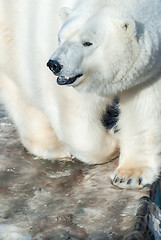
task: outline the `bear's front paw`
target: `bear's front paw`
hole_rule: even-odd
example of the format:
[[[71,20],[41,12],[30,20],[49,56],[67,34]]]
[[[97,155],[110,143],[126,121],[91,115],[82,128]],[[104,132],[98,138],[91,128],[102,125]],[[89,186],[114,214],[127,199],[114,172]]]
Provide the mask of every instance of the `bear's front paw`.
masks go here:
[[[145,166],[139,167],[135,167],[127,168],[127,166],[121,166],[120,168],[119,166],[115,173],[112,181],[114,185],[120,188],[133,189],[139,189],[152,184],[157,178],[157,175],[154,170],[149,167]]]

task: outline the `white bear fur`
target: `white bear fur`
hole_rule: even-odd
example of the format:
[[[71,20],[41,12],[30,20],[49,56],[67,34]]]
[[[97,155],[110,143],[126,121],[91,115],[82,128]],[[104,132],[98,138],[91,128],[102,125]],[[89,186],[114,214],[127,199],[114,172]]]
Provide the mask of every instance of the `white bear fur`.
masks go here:
[[[75,157],[85,162],[93,164],[107,162],[118,155],[118,144],[117,139],[112,130],[108,131],[102,126],[101,119],[103,114],[106,110],[107,105],[112,101],[95,94],[78,93],[75,89],[56,85],[56,77],[49,71],[46,65],[50,55],[57,46],[57,34],[62,22],[59,16],[59,10],[64,4],[69,7],[73,6],[74,0],[63,1],[51,0],[0,0],[0,91],[1,99],[15,123],[17,127],[22,141],[25,147],[32,153],[41,157],[49,159],[71,158]]]
[[[20,8],[18,12],[14,1],[1,1],[1,5],[11,6],[11,13],[7,16],[3,16],[4,11],[0,15],[3,34],[0,35],[4,37],[7,49],[2,50],[0,56],[1,74],[0,89],[2,97],[18,128],[24,145],[32,152],[45,157],[58,157],[60,152],[61,157],[73,155],[83,161],[90,163],[102,163],[109,160],[114,155],[117,148],[117,140],[112,132],[106,132],[100,122],[100,115],[104,112],[109,100],[118,95],[120,99],[119,137],[120,151],[120,159],[118,168],[114,176],[113,183],[119,187],[128,188],[140,188],[155,181],[159,174],[161,162],[160,150],[161,146],[161,102],[160,98],[161,86],[161,56],[161,0],[80,0],[71,10],[67,8],[59,11],[64,23],[59,33],[59,46],[55,52],[56,44],[53,37],[57,31],[53,26],[54,21],[59,28],[60,24],[54,13],[56,5],[52,5],[53,1],[31,1],[27,0],[15,1]],[[73,77],[82,72],[83,76],[77,79],[70,88],[63,86],[57,86],[51,73],[43,68],[47,61],[49,52],[54,52],[50,59],[59,59],[63,66],[62,76]],[[88,41],[94,44],[89,47],[84,47],[83,43]],[[12,36],[16,39],[9,53],[8,48],[13,42]],[[0,45],[4,47],[4,39],[0,39]],[[56,135],[51,134],[51,127],[55,131]],[[37,139],[41,139],[41,143],[37,144]],[[31,23],[28,25],[28,18]],[[5,55],[8,50],[9,55]],[[37,124],[38,120],[42,120]]]
[[[161,57],[161,0],[92,0],[81,0],[72,11],[67,10],[66,20],[59,33],[59,48],[51,55],[51,60],[59,60],[59,63],[63,65],[60,76],[65,76],[72,77],[82,73],[84,75],[79,78],[71,85],[80,92],[96,93],[100,96],[108,97],[118,95],[120,99],[120,114],[118,126],[119,126],[120,158],[119,165],[114,176],[114,184],[120,187],[127,188],[138,188],[152,183],[159,175],[161,163]],[[83,46],[84,41],[92,43],[88,48]]]

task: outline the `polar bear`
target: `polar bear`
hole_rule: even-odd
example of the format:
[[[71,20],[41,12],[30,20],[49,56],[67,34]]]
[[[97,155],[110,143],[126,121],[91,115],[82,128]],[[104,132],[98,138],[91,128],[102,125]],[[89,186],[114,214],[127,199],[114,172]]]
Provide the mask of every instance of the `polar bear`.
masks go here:
[[[71,158],[75,157],[84,162],[92,164],[97,164],[107,162],[118,155],[118,141],[113,129],[107,131],[103,126],[101,121],[108,104],[111,104],[111,100],[94,94],[89,94],[77,92],[74,88],[66,88],[57,84],[51,73],[46,66],[48,59],[53,50],[57,48],[57,34],[63,21],[59,16],[59,9],[64,6],[72,7],[77,0],[6,0],[0,0],[0,92],[1,100],[5,105],[18,130],[21,139],[24,146],[33,154],[46,159],[58,159]]]
[[[74,9],[66,8],[61,9],[60,14],[64,23],[58,35],[59,45],[57,49],[52,55],[47,65],[50,69],[57,77],[57,83],[60,85],[71,86],[79,92],[96,94],[102,97],[109,97],[113,98],[116,94],[120,99],[120,115],[118,124],[119,132],[118,136],[119,138],[120,154],[119,165],[113,177],[113,184],[122,188],[140,188],[155,181],[159,175],[161,163],[161,16],[161,0],[88,0],[80,0]]]

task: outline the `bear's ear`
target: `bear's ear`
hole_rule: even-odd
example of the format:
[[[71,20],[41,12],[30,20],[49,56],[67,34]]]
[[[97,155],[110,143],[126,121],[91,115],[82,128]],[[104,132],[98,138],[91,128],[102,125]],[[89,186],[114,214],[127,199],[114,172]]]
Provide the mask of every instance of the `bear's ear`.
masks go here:
[[[135,21],[132,19],[124,19],[121,23],[121,28],[130,35],[135,36],[136,36],[137,32],[136,25]]]
[[[71,12],[71,9],[67,7],[62,7],[59,12],[59,16],[60,16],[63,22],[65,22]]]

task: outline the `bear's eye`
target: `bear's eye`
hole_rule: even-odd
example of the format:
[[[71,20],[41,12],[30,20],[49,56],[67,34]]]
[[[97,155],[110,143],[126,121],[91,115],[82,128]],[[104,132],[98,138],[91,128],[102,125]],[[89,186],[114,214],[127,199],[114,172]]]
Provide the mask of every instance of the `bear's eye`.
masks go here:
[[[93,43],[89,42],[85,42],[84,41],[83,46],[87,47],[93,45]]]

